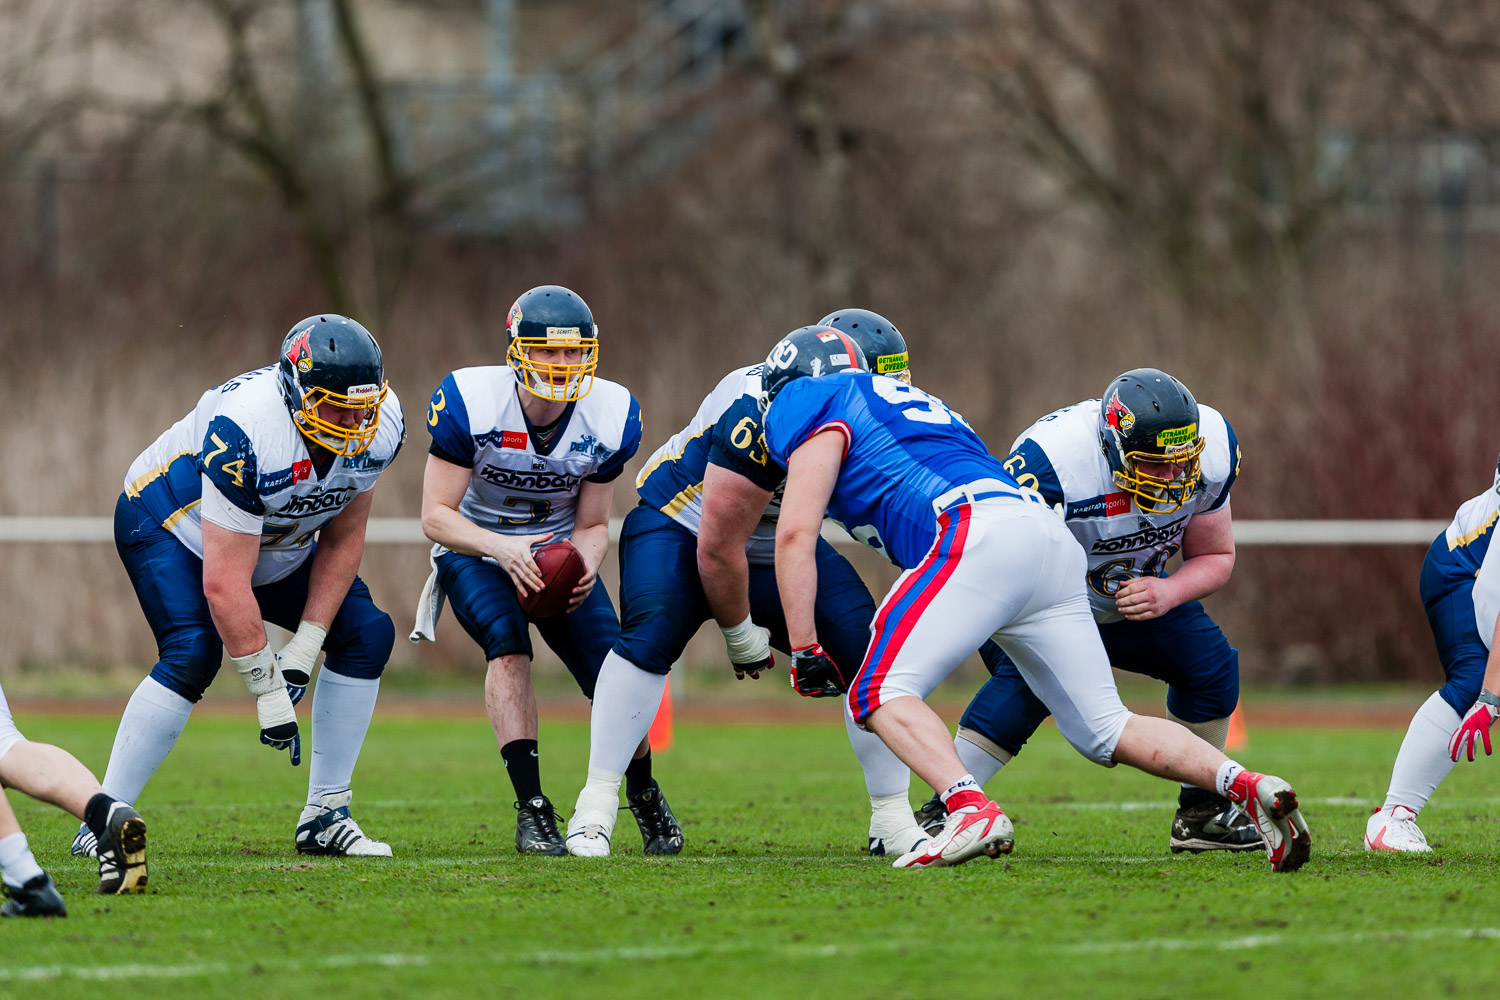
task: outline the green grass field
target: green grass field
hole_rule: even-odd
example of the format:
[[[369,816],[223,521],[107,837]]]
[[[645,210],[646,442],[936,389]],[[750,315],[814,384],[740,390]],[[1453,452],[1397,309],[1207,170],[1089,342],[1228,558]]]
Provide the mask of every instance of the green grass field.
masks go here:
[[[680,858],[646,859],[628,812],[616,826],[616,856],[604,861],[521,857],[514,852],[512,795],[485,720],[377,716],[356,776],[354,813],[368,832],[393,844],[395,859],[301,859],[290,845],[306,774],[256,742],[252,713],[243,718],[197,717],[139,804],[151,827],[150,888],[144,896],[100,899],[88,863],[66,856],[75,823],[57,811],[11,795],[40,861],[57,879],[71,910],[66,921],[5,921],[0,930],[0,997],[122,995],[314,997],[429,996],[722,998],[787,995],[861,997],[1242,995],[1437,996],[1490,985],[1500,962],[1500,911],[1494,899],[1500,849],[1500,760],[1459,767],[1422,818],[1437,853],[1426,857],[1369,856],[1359,848],[1365,817],[1385,788],[1400,732],[1257,729],[1243,762],[1293,780],[1314,833],[1314,859],[1297,875],[1273,875],[1261,855],[1172,855],[1165,849],[1174,790],[1123,767],[1110,771],[1082,762],[1049,727],[988,788],[1018,824],[1015,855],[944,870],[899,872],[862,853],[868,802],[840,725],[682,726],[656,768],[689,838]],[[543,779],[566,813],[584,776],[588,734],[581,724],[543,725]],[[22,717],[28,736],[62,744],[102,772],[114,718]]]

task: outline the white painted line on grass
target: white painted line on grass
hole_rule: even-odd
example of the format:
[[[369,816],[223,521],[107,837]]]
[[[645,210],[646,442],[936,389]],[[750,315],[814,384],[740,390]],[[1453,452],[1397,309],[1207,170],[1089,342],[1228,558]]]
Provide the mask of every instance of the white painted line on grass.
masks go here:
[[[237,964],[220,962],[177,965],[156,965],[132,964],[109,966],[35,966],[10,969],[0,968],[0,982],[26,982],[65,979],[104,981],[135,979],[172,979],[240,975],[253,967],[268,972],[297,972],[318,969],[337,969],[367,967],[391,968],[429,965],[429,956],[388,954],[384,955],[331,955],[309,961],[290,960],[285,962],[263,959]]]

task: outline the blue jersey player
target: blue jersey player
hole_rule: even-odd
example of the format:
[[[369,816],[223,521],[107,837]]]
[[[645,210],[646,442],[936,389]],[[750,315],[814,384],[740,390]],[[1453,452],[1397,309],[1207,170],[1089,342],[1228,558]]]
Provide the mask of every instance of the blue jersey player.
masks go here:
[[[1239,470],[1239,447],[1231,426],[1215,409],[1200,405],[1180,381],[1157,369],[1136,369],[1113,379],[1103,395],[1047,414],[1019,435],[1003,465],[1023,484],[1034,488],[1058,511],[1086,553],[1086,594],[1113,667],[1149,675],[1168,682],[1167,716],[1223,750],[1239,693],[1238,656],[1199,601],[1226,584],[1236,559],[1228,497]],[[982,786],[1015,755],[1047,716],[1047,710],[999,646],[989,642],[981,652],[992,675],[963,715],[955,744],[961,759]],[[1242,811],[1214,792],[1184,785],[1168,839],[1171,851],[1256,850],[1262,846],[1260,833]],[[934,796],[918,816],[930,830],[942,822],[941,803]],[[1180,551],[1184,561],[1169,577],[1166,563]]]
[[[599,350],[598,330],[587,304],[571,290],[550,284],[525,291],[508,312],[506,364],[460,369],[448,375],[432,396],[427,419],[431,440],[423,488],[423,528],[433,543],[434,573],[424,594],[413,639],[429,638],[444,597],[467,633],[482,647],[487,663],[485,703],[517,800],[516,847],[522,853],[566,855],[551,801],[543,793],[540,777],[536,702],[531,680],[531,623],[568,668],[586,697],[593,698],[600,665],[619,631],[618,618],[596,572],[608,549],[608,520],[615,481],[640,444],[640,407],[627,388],[595,376]],[[532,555],[533,545],[566,538],[579,551],[587,571],[564,614],[531,620],[522,608],[518,594],[540,589],[542,581]],[[649,745],[642,739],[632,746],[635,773],[659,810],[667,809],[650,772]]]
[[[1500,711],[1500,643],[1496,642],[1500,600],[1500,547],[1493,545],[1495,526],[1500,516],[1500,471],[1499,467],[1491,486],[1459,507],[1452,521],[1430,546],[1420,572],[1419,589],[1447,682],[1419,707],[1400,746],[1384,804],[1368,818],[1364,844],[1366,850],[1423,853],[1432,850],[1415,819],[1462,754],[1474,761],[1476,744],[1482,744],[1485,754],[1491,753],[1490,727]]]
[[[155,440],[132,464],[115,511],[115,543],[158,644],[159,661],[133,694],[123,714],[103,781],[105,791],[133,803],[180,736],[194,705],[217,674],[225,650],[256,700],[261,742],[301,761],[301,740],[294,705],[303,695],[320,651],[327,654],[311,703],[313,741],[308,796],[293,838],[298,852],[350,856],[391,856],[391,847],[366,836],[350,815],[351,781],[394,639],[394,626],[357,575],[376,480],[398,453],[406,433],[398,399],[387,387],[381,350],[367,329],[347,317],[325,314],[302,320],[284,337],[277,364],[241,375],[204,393],[194,409]],[[295,632],[278,653],[269,647],[264,620]],[[74,841],[74,854],[94,853],[96,840],[85,826]]]
[[[756,676],[774,664],[771,646],[790,651],[774,570],[774,535],[785,469],[770,459],[760,425],[761,365],[731,371],[704,400],[690,423],[651,456],[636,481],[642,502],[626,516],[620,540],[622,633],[602,668],[592,716],[589,775],[568,828],[569,851],[581,857],[607,856],[622,776],[631,745],[647,732],[661,698],[669,671],[699,627],[711,617],[721,628],[736,676]],[[820,575],[813,608],[831,657],[792,673],[793,686],[806,697],[841,696],[862,659],[875,602],[851,565],[822,539],[813,551]],[[850,738],[862,766],[872,805],[867,847],[872,854],[903,853],[927,839],[908,809],[909,770],[875,737],[851,727]],[[856,308],[829,315],[847,352],[895,374],[906,371],[906,345],[898,330],[880,315]],[[626,770],[627,802],[636,809]]]
[[[1132,715],[1121,703],[1084,591],[1084,554],[1062,521],[1034,490],[1022,488],[963,420],[939,400],[892,378],[848,369],[832,331],[807,327],[784,338],[768,355],[764,385],[766,439],[773,460],[786,464],[788,476],[777,532],[776,568],[793,655],[815,660],[823,656],[813,602],[819,578],[814,549],[825,510],[905,569],[877,611],[868,650],[846,700],[853,721],[876,732],[904,762],[940,792],[949,816],[933,841],[896,859],[895,867],[948,865],[1012,849],[1011,821],[982,792],[957,755],[945,725],[923,700],[974,648],[993,637],[1054,715],[1065,738],[1086,757],[1104,765],[1124,762],[1158,776],[1214,789],[1245,806],[1265,837],[1273,870],[1292,871],[1307,860],[1311,840],[1292,789],[1279,778],[1247,771],[1210,744],[1173,722]]]

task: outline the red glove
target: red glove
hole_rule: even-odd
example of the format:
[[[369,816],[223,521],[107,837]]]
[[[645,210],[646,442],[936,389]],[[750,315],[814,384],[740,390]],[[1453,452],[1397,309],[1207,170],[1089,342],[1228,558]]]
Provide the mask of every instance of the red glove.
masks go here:
[[[1458,761],[1461,753],[1467,750],[1467,760],[1474,761],[1478,743],[1482,740],[1485,755],[1492,755],[1490,729],[1498,713],[1494,706],[1484,701],[1479,701],[1468,711],[1459,727],[1455,730],[1450,740],[1449,749],[1450,756],[1453,761]]]

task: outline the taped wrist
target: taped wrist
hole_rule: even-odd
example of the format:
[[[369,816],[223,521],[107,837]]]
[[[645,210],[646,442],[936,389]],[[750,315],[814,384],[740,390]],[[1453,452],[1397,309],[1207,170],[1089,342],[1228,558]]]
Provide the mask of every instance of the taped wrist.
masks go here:
[[[256,652],[242,657],[231,657],[231,661],[244,680],[250,692],[258,698],[279,689],[284,692],[284,686],[278,675],[275,664],[275,657],[268,645]]]
[[[296,632],[277,654],[277,659],[287,682],[306,686],[312,670],[327,634],[327,629],[318,623],[302,620]]]
[[[726,643],[729,658],[732,663],[756,663],[768,659],[771,655],[768,630],[755,624],[749,615],[740,624],[726,628],[720,627]]]

